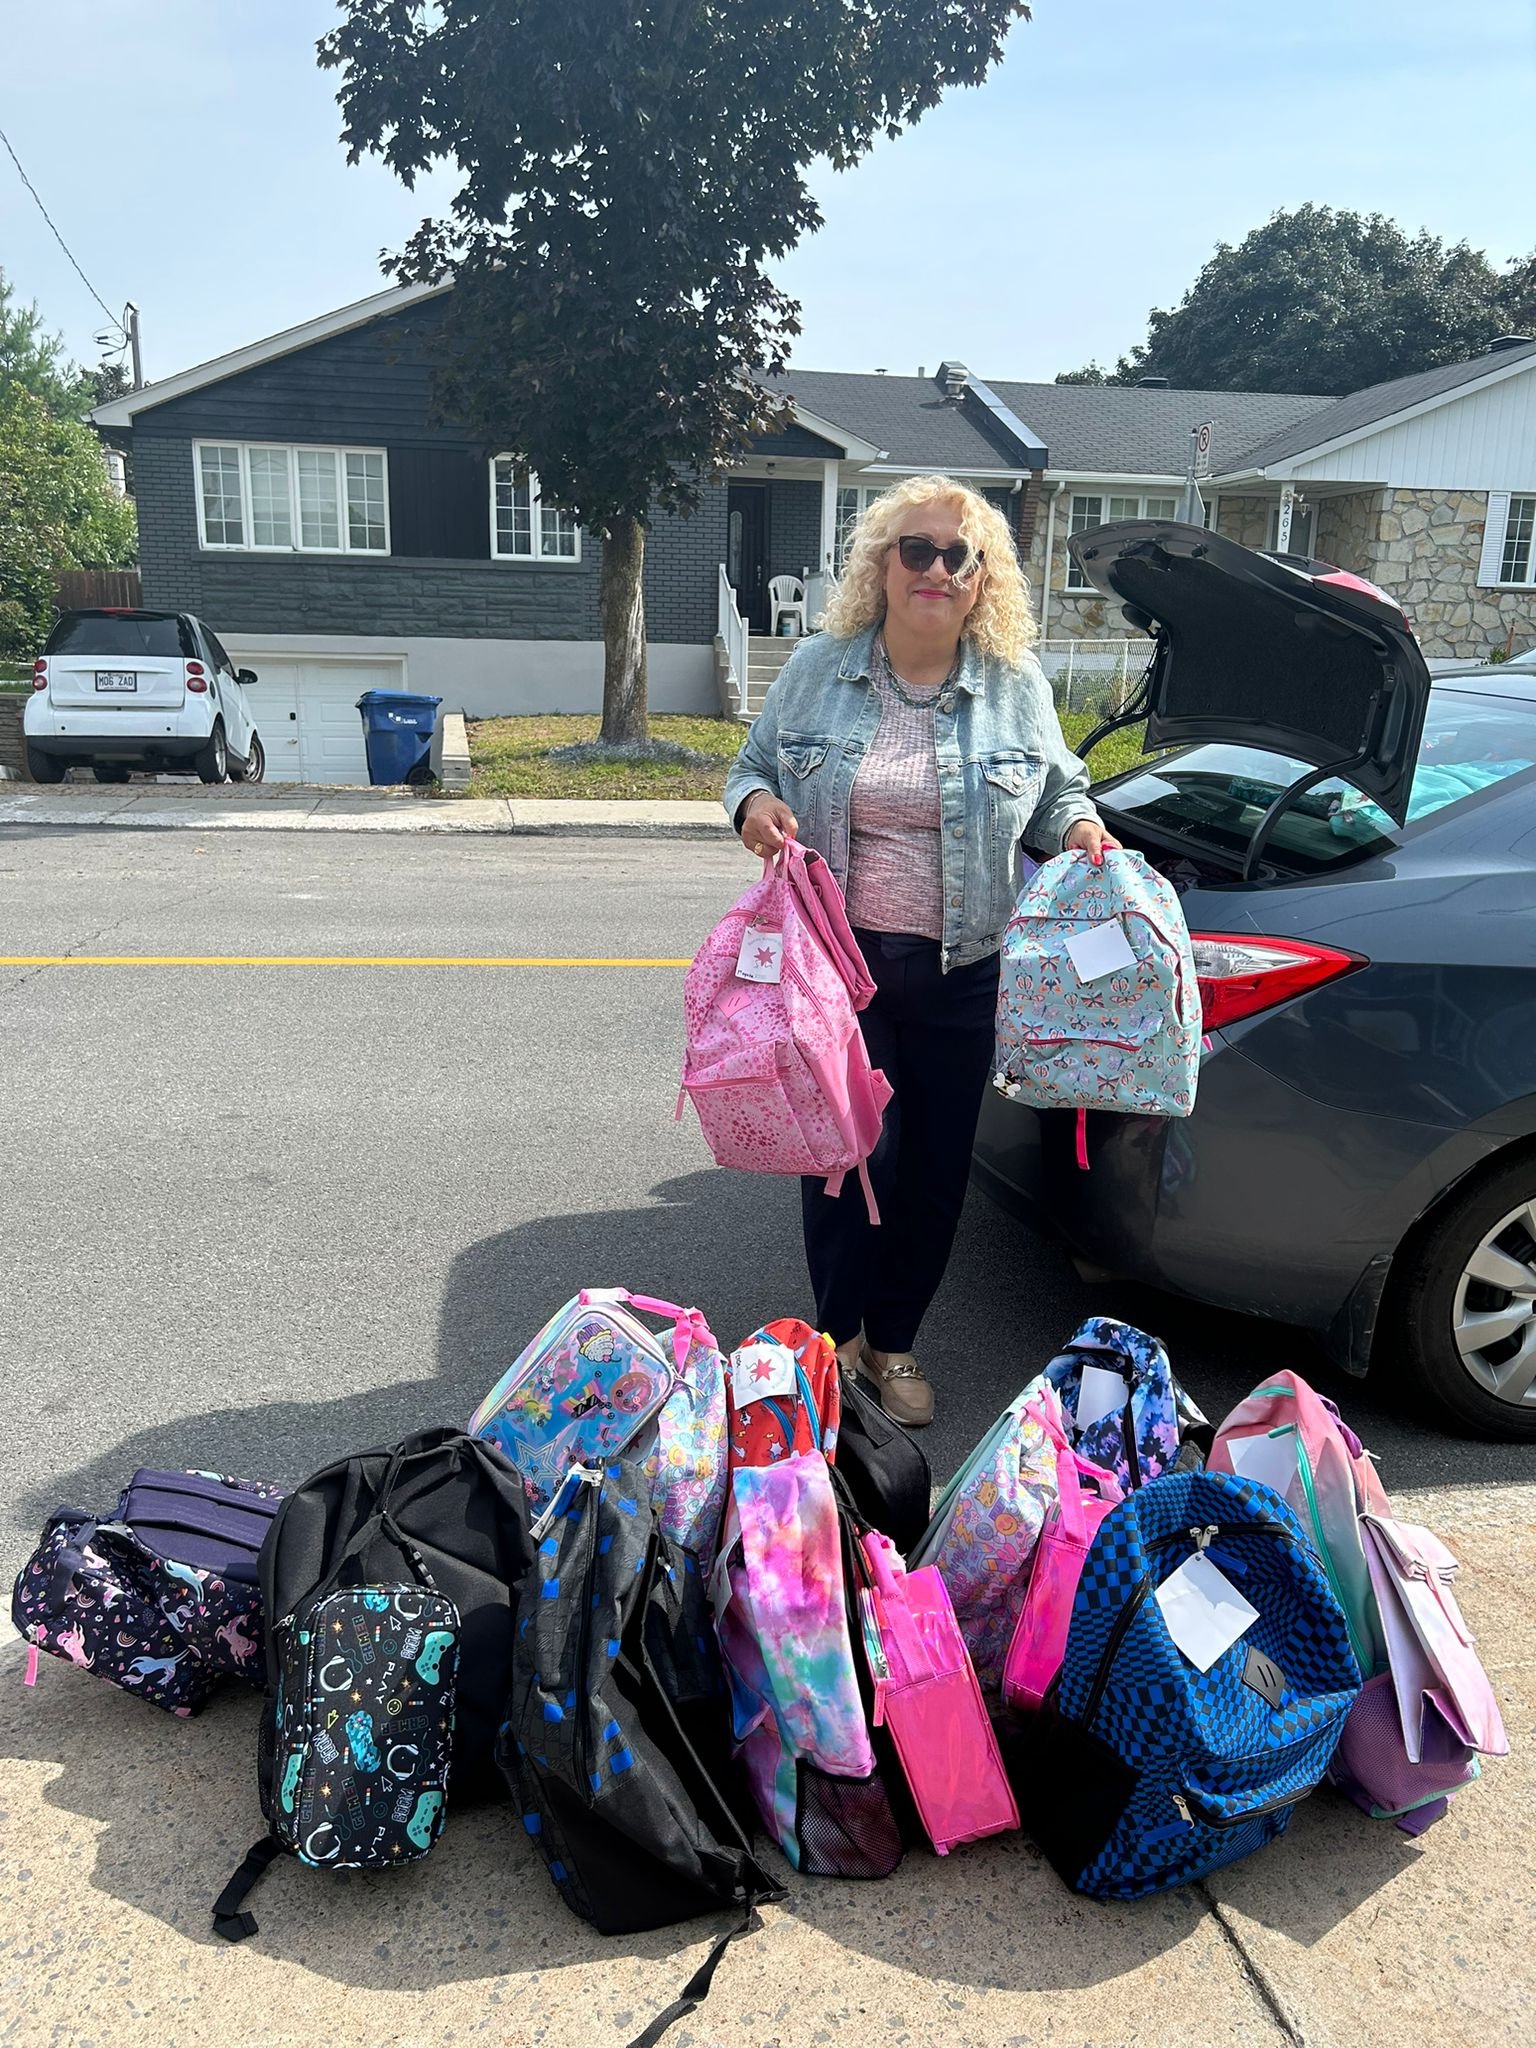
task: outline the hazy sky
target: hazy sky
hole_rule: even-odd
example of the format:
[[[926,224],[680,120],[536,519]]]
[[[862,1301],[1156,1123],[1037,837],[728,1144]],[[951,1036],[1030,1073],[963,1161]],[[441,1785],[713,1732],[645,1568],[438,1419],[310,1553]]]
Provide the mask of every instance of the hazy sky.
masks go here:
[[[1219,239],[1236,240],[1276,208],[1311,200],[1386,214],[1506,258],[1536,247],[1536,0],[1288,0],[1037,0],[1033,21],[1014,26],[1005,62],[981,91],[957,94],[900,141],[882,144],[856,172],[815,180],[828,225],[784,264],[781,280],[804,305],[799,363],[821,369],[913,371],[951,356],[994,378],[1047,378],[1094,355],[1106,361],[1144,334],[1148,307],[1175,303]],[[316,69],[313,44],[336,16],[328,0],[0,0],[0,122],[84,270],[115,312],[128,297],[140,305],[147,375],[164,375],[378,290],[380,249],[397,246],[452,191],[445,175],[410,195],[380,166],[347,167],[339,144],[334,75]],[[0,266],[87,362],[104,321],[0,152]]]

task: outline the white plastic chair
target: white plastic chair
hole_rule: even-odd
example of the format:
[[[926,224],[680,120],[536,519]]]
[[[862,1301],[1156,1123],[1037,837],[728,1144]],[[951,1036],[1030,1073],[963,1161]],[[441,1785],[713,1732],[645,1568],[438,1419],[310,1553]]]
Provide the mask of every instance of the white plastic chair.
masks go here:
[[[793,616],[797,621],[799,635],[803,637],[807,631],[805,588],[801,578],[786,575],[771,578],[768,585],[770,626],[770,634],[777,636],[782,616]]]

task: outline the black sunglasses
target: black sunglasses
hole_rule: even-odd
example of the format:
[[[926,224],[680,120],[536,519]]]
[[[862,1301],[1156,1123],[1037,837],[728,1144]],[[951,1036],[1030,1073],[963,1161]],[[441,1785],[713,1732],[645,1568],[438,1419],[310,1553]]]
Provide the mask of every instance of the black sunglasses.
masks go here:
[[[903,536],[896,542],[902,566],[915,573],[925,572],[937,558],[942,560],[949,575],[957,581],[967,578],[986,560],[983,551],[973,551],[969,543],[962,540],[941,549],[925,536]]]

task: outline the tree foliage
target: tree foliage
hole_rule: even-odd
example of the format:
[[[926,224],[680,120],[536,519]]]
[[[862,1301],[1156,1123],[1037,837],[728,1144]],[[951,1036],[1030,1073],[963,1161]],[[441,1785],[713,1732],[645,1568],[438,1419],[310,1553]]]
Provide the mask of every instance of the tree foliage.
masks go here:
[[[1221,242],[1177,307],[1149,313],[1147,339],[1124,355],[1104,381],[1124,385],[1154,373],[1180,388],[1302,392],[1337,395],[1477,354],[1500,332],[1525,329],[1536,309],[1536,255],[1501,272],[1464,241],[1449,246],[1424,229],[1410,237],[1390,219],[1310,204],[1277,213],[1234,246]],[[1096,364],[1057,380],[1092,382]]]
[[[454,163],[462,180],[447,217],[427,221],[386,268],[405,281],[450,280],[436,405],[491,449],[512,453],[537,471],[544,495],[605,536],[605,738],[644,736],[643,623],[639,609],[644,530],[657,509],[690,510],[706,474],[733,460],[778,412],[756,380],[785,367],[799,312],[766,269],[822,222],[804,174],[821,157],[843,169],[931,109],[950,85],[979,83],[997,59],[1021,0],[644,0],[562,0],[543,6],[472,0],[342,0],[344,22],[320,44],[321,65],[338,68],[348,157],[378,153],[407,185],[438,160]]]
[[[134,559],[135,537],[134,508],[112,490],[99,441],[81,416],[95,400],[95,381],[66,360],[58,339],[45,333],[37,307],[19,307],[7,280],[0,273],[0,657],[23,659],[35,653],[53,620],[54,573],[67,568],[119,566]]]

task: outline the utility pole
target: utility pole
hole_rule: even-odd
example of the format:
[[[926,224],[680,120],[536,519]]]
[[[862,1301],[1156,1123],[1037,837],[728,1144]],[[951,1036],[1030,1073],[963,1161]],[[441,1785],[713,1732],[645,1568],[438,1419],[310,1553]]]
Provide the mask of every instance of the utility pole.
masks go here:
[[[143,381],[138,308],[131,301],[125,306],[125,325],[131,359],[132,389],[137,390],[143,388]]]

